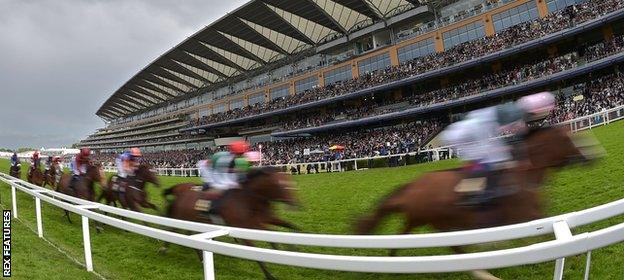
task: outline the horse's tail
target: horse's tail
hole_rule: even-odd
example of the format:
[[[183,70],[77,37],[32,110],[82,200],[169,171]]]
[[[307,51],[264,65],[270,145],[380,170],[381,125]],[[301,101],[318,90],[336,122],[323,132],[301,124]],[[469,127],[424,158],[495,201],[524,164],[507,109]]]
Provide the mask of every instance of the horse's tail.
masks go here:
[[[408,183],[397,188],[386,196],[380,199],[377,207],[372,215],[364,216],[358,220],[355,226],[355,230],[357,234],[368,234],[372,233],[386,215],[400,211],[402,206],[399,202],[398,204],[396,199],[410,184]]]

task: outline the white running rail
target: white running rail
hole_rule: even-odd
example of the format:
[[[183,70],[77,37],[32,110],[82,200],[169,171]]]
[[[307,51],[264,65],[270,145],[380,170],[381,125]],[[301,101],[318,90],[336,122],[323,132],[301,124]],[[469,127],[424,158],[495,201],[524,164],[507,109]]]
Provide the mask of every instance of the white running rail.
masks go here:
[[[236,228],[178,220],[120,209],[72,197],[33,185],[0,172],[0,180],[11,186],[13,214],[17,218],[17,203],[15,189],[19,190],[35,198],[38,236],[43,237],[41,201],[80,215],[82,222],[86,270],[93,271],[89,227],[89,219],[145,236],[204,251],[204,279],[215,278],[213,253],[251,260],[311,268],[346,271],[386,273],[437,273],[508,267],[557,260],[553,279],[562,279],[565,257],[586,253],[588,257],[586,266],[585,279],[589,277],[590,251],[624,241],[624,223],[591,232],[586,232],[573,235],[569,229],[624,214],[624,199],[580,211],[515,225],[483,229],[442,233],[399,235],[334,235],[276,232]],[[553,240],[510,249],[454,255],[396,257],[350,256],[294,252],[242,246],[213,240],[213,238],[221,236],[288,244],[351,248],[413,248],[454,246],[515,239],[552,233],[556,236]],[[139,224],[143,222],[197,232],[193,235],[186,235]],[[138,223],[126,221],[99,213],[94,211],[112,213]]]

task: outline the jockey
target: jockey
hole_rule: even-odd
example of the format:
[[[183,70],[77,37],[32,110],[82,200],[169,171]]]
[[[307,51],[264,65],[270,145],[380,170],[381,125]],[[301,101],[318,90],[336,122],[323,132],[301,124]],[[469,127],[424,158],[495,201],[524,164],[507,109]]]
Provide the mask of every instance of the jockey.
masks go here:
[[[17,153],[13,153],[13,155],[11,157],[11,166],[16,166],[20,163],[19,158],[17,155]]]
[[[81,148],[79,153],[73,158],[70,164],[72,171],[73,176],[71,177],[70,187],[73,188],[75,187],[75,182],[79,180],[82,176],[86,174],[87,170],[87,166],[90,161],[89,157],[91,152],[88,148]]]
[[[468,174],[467,178],[481,177],[485,174],[487,180],[485,189],[481,195],[470,201],[466,201],[466,204],[480,204],[496,197],[497,184],[498,178],[506,163],[512,160],[510,148],[505,141],[498,136],[505,132],[514,135],[521,135],[529,131],[526,123],[546,118],[555,106],[555,96],[549,92],[542,92],[523,97],[514,103],[509,103],[477,110],[468,113],[464,120],[450,125],[441,135],[441,140],[447,145],[458,145],[459,156],[470,163],[467,168]]]
[[[48,171],[50,168],[53,162],[53,158],[52,156],[48,156],[44,165],[45,171]]]
[[[39,152],[35,150],[31,157],[32,165],[31,169],[35,169],[39,167]]]
[[[55,170],[55,175],[54,173],[56,183],[58,183],[60,180],[60,176],[61,176],[63,171],[63,167],[61,163],[61,158],[58,156],[54,156],[52,160],[52,162],[51,166],[53,166]]]
[[[118,177],[125,179],[129,177],[134,176],[134,172],[135,172],[138,166],[138,161],[142,155],[140,150],[137,148],[133,148],[123,153],[117,158],[116,163],[118,174],[117,172]]]
[[[211,159],[207,159],[205,160],[201,160],[197,163],[197,167],[199,171],[199,174],[203,182],[202,191],[205,191],[211,188],[211,187],[214,183],[212,167],[212,163]]]
[[[219,152],[214,154],[211,159],[211,170],[209,174],[210,179],[204,181],[210,188],[214,189],[218,192],[224,192],[230,189],[237,188],[244,179],[244,175],[250,169],[250,164],[244,155],[249,149],[249,144],[243,140],[239,140],[230,143],[228,147],[230,152]]]
[[[90,154],[90,150],[87,148],[81,148],[79,153],[76,155],[72,161],[71,168],[72,166],[72,172],[75,178],[76,177],[86,174],[87,169],[87,166],[90,160],[89,158]]]

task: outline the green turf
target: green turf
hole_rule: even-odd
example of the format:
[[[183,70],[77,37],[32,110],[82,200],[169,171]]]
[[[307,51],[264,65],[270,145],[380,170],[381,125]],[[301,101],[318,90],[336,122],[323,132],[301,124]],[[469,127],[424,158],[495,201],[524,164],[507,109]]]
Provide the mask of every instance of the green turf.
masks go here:
[[[363,171],[295,176],[299,189],[298,195],[305,207],[296,213],[279,209],[285,218],[292,221],[306,232],[341,234],[350,233],[353,219],[370,211],[376,201],[397,186],[427,171],[457,166],[457,161],[443,161],[434,163],[395,168],[374,169]],[[95,234],[92,229],[92,245],[95,270],[108,279],[200,279],[203,273],[201,264],[193,250],[174,245],[166,255],[157,254],[160,243],[152,239],[109,227],[101,234]],[[600,162],[590,167],[571,167],[554,174],[545,189],[547,215],[555,215],[588,208],[621,198],[624,193],[623,179],[624,173],[621,158],[624,151],[624,121],[593,130],[609,154]],[[80,273],[80,267],[61,257],[49,258],[49,251],[55,251],[37,240],[36,235],[26,230],[16,233],[13,241],[17,244],[32,244],[34,248],[14,249],[14,267],[17,279],[32,279],[42,275],[53,275],[71,273],[68,279],[88,278],[90,274]],[[269,264],[270,271],[280,279],[471,279],[466,273],[414,275],[402,275],[336,272]],[[74,224],[68,224],[61,210],[44,203],[44,236],[77,259],[82,259],[82,239],[78,216],[73,215]],[[622,279],[624,275],[624,244],[618,244],[592,252],[592,279]],[[261,279],[262,275],[254,262],[221,256],[215,256],[217,279]],[[494,274],[505,279],[548,279],[552,277],[554,262],[493,270]],[[362,250],[308,247],[298,246],[296,250],[331,254],[380,255],[388,254],[386,250]],[[553,238],[546,236],[470,247],[471,251],[498,249],[525,245]],[[35,222],[33,199],[27,195],[20,193],[18,203],[20,218],[32,228]],[[566,259],[565,279],[582,279],[585,261],[584,255]],[[445,248],[400,250],[399,255],[426,255],[451,253]],[[624,221],[621,216],[574,230],[575,233],[603,228]],[[380,234],[396,233],[400,227],[400,217],[395,217],[384,223]],[[179,182],[192,180],[198,182],[196,178],[182,178],[162,177],[163,185],[169,186]],[[159,189],[148,187],[152,200],[159,206],[164,205]],[[10,206],[10,189],[1,184],[0,193],[6,207]],[[0,171],[7,172],[7,161],[0,161]]]

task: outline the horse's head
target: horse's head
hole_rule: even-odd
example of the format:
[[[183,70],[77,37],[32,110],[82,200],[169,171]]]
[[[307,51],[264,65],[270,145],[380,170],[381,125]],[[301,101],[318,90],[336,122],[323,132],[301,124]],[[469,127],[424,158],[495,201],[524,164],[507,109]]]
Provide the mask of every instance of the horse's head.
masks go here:
[[[255,193],[269,200],[283,202],[294,207],[298,207],[300,204],[294,193],[296,186],[295,182],[289,174],[283,173],[274,168],[266,167],[262,168],[253,168],[248,174],[246,187]]]
[[[160,188],[160,184],[158,176],[156,170],[149,164],[146,163],[139,165],[136,171],[136,178],[145,182],[151,183]]]
[[[547,127],[537,129],[531,132],[524,144],[528,153],[528,157],[531,161],[532,166],[536,168],[562,167],[571,164],[580,162],[583,163],[592,161],[598,158],[601,154],[598,142],[594,139],[587,136],[572,135],[565,127]]]
[[[87,169],[85,177],[86,178],[92,182],[97,182],[102,186],[106,186],[106,179],[103,167],[100,163],[90,163],[87,165]]]

